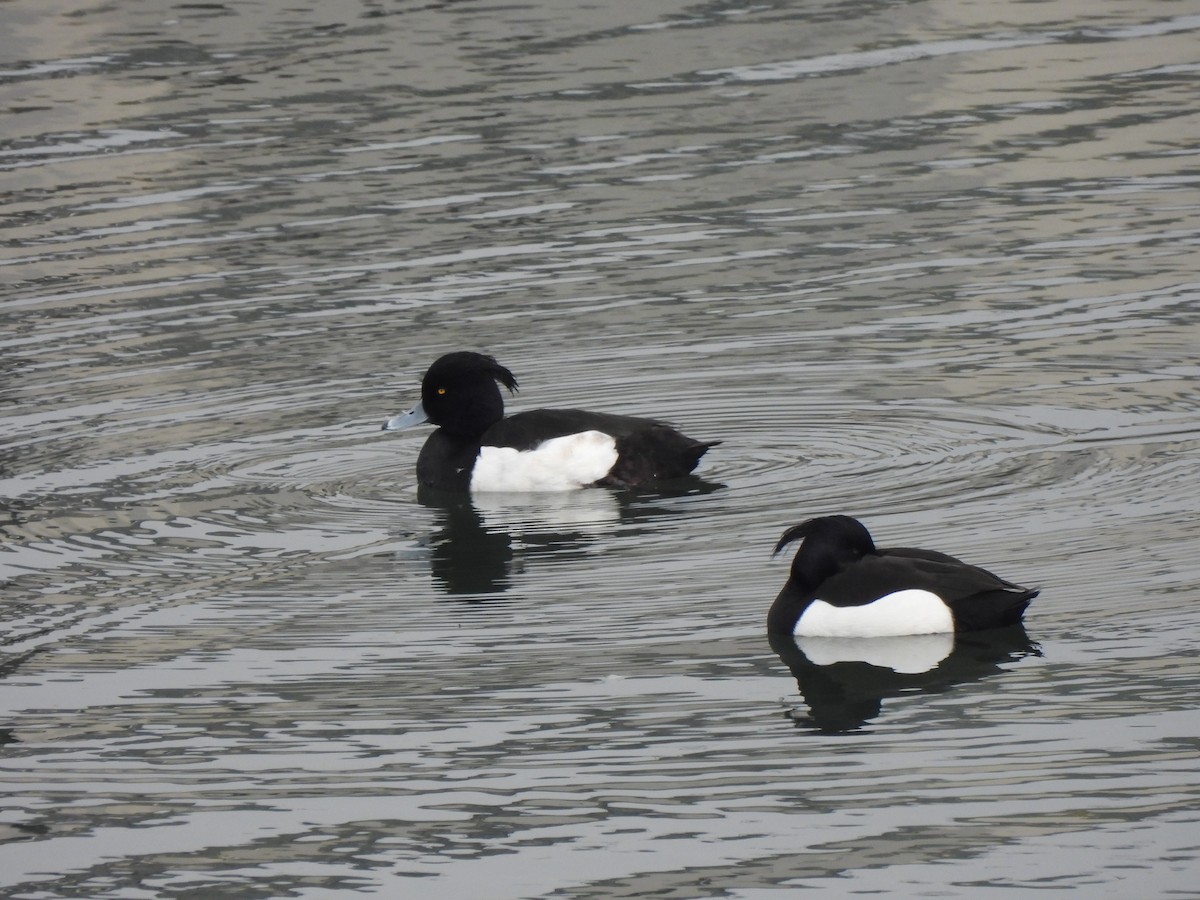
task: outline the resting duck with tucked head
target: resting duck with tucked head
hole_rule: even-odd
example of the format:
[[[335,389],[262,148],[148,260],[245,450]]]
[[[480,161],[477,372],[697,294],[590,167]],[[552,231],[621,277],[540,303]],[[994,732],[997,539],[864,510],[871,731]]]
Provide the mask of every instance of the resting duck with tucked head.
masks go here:
[[[500,384],[515,393],[518,380],[491,356],[465,351],[446,354],[432,364],[421,381],[421,402],[409,412],[389,419],[382,428],[392,432],[428,422],[439,427],[424,443],[417,460],[418,482],[433,488],[479,491],[560,491],[592,486],[643,486],[688,475],[708,448],[718,442],[698,442],[655,420],[570,409],[536,409],[505,417]]]
[[[874,637],[971,631],[1003,627],[1019,623],[1028,604],[1040,592],[1008,582],[983,569],[936,551],[907,548],[877,549],[867,529],[855,518],[840,515],[814,518],[785,531],[774,549],[777,554],[793,541],[802,540],[791,567],[790,576],[769,611],[767,623],[769,633],[819,637]]]

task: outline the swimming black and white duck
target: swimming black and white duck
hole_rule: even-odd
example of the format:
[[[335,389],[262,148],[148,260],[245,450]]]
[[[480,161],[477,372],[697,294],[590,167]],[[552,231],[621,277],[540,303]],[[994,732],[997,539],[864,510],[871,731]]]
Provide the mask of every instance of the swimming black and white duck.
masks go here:
[[[431,488],[475,491],[560,491],[592,486],[645,486],[689,475],[712,443],[694,440],[658,420],[571,409],[536,409],[505,416],[500,385],[516,393],[517,378],[490,355],[458,350],[436,359],[421,380],[421,402],[407,413],[390,418],[382,428],[392,432],[428,422],[438,427],[422,446],[417,462],[418,482]]]
[[[819,637],[874,637],[971,631],[1004,627],[1019,623],[1038,590],[1023,587],[941,552],[909,548],[877,549],[867,527],[851,516],[835,515],[810,519],[785,531],[774,549],[777,554],[796,539],[802,542],[794,558],[788,580],[770,608],[767,623],[769,633]]]

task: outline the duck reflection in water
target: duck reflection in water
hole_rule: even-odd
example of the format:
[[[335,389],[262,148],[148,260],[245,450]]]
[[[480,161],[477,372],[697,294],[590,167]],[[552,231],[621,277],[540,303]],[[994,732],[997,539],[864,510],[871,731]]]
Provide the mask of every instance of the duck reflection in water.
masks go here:
[[[513,560],[512,537],[506,530],[487,530],[469,495],[438,491],[423,487],[418,490],[418,500],[422,505],[439,513],[434,529],[429,539],[431,575],[447,594],[456,595],[494,594],[508,590]]]
[[[1003,672],[1006,664],[1030,655],[1041,655],[1037,645],[1030,640],[1022,624],[1006,628],[962,633],[943,633],[870,638],[799,637],[785,634],[769,634],[770,645],[791,672],[808,709],[807,714],[794,709],[787,714],[797,725],[825,733],[843,733],[860,730],[881,715],[884,700],[913,692],[940,692],[954,685],[972,682]]]
[[[482,600],[510,589],[514,576],[535,560],[552,556],[559,560],[583,557],[595,540],[619,530],[622,537],[642,535],[654,519],[681,513],[675,498],[714,491],[723,485],[692,477],[680,480],[667,491],[601,490],[570,492],[468,494],[419,485],[418,502],[436,514],[429,542],[431,573],[444,592],[465,599]]]

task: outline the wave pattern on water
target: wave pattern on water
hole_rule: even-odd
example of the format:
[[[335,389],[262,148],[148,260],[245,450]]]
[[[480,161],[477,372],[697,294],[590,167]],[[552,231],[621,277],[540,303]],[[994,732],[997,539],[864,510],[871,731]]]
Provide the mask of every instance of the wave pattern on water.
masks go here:
[[[1187,892],[1195,823],[1195,514],[1197,282],[1193,110],[1195,18],[1114,2],[1076,22],[1040,5],[814,4],[646,12],[610,4],[497,11],[465,5],[318,10],[133,3],[100,11],[9,0],[0,67],[6,292],[0,303],[0,579],[1,775],[10,801],[0,818],[0,891],[13,896],[305,896],[682,897],[810,888],[828,893],[1083,889]],[[509,407],[574,406],[663,418],[715,446],[692,481],[665,491],[437,499],[416,488],[414,465],[423,434],[381,434],[378,424],[415,400],[421,372],[442,351],[493,351],[522,381]],[[934,546],[1041,588],[1024,636],[993,644],[963,641],[903,673],[866,656],[768,644],[761,623],[788,566],[769,552],[785,526],[830,511],[862,516],[881,543]]]

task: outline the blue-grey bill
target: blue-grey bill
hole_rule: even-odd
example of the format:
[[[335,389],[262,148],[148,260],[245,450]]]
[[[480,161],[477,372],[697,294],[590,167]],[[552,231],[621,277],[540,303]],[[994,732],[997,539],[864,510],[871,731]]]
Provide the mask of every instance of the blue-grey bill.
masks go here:
[[[428,422],[428,417],[421,403],[418,403],[415,407],[406,413],[392,417],[383,424],[382,430],[392,431],[401,430]]]

